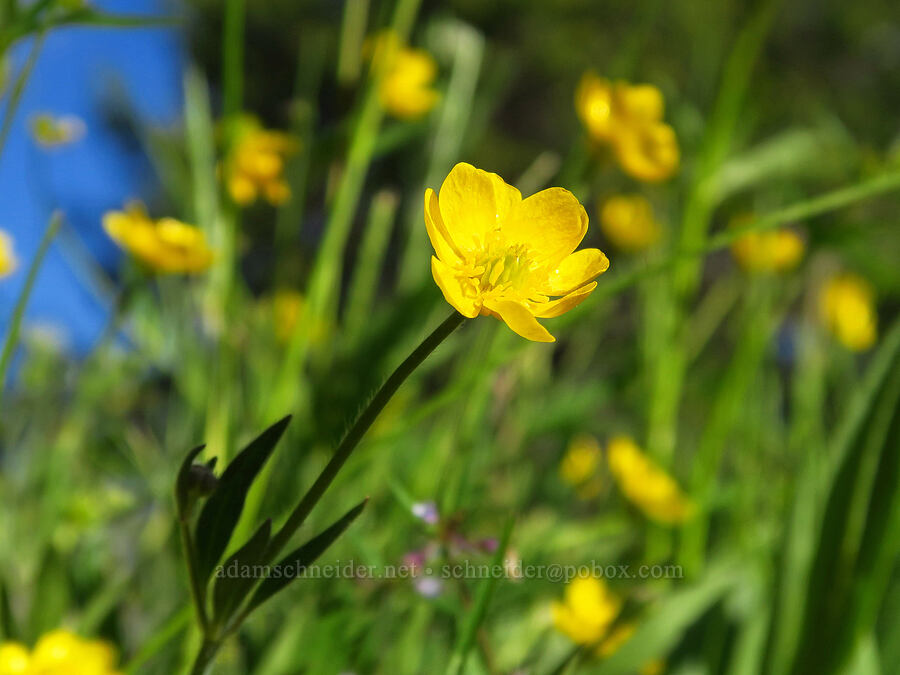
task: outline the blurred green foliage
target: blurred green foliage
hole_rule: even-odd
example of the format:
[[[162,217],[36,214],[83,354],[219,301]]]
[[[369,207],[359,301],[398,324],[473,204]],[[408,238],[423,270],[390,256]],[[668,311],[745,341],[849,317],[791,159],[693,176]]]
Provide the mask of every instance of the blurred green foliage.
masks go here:
[[[560,184],[581,198],[593,222],[585,242],[608,251],[613,267],[591,299],[553,324],[561,340],[554,346],[527,343],[490,317],[466,322],[398,391],[303,529],[308,539],[368,495],[370,506],[321,560],[384,567],[426,549],[432,563],[488,563],[507,527],[511,554],[532,565],[680,565],[677,579],[610,579],[638,633],[602,663],[554,631],[548,607],[564,587],[552,579],[446,579],[434,598],[409,578],[307,579],[273,600],[225,645],[213,673],[316,673],[502,673],[634,673],[655,657],[672,673],[892,673],[900,671],[900,454],[900,328],[897,323],[900,181],[900,14],[891,2],[752,2],[426,1],[418,11],[409,42],[435,55],[444,99],[434,114],[415,122],[366,117],[366,70],[339,76],[338,57],[350,38],[344,11],[361,12],[365,35],[393,21],[391,2],[249,2],[245,16],[242,109],[298,136],[303,148],[285,167],[294,198],[279,210],[263,203],[238,211],[219,186],[218,109],[240,79],[225,67],[223,3],[195,1],[185,8],[186,34],[195,66],[185,75],[185,125],[173,130],[134,128],[160,177],[160,194],[147,196],[158,210],[199,225],[222,254],[208,276],[147,278],[128,260],[114,284],[128,292],[103,342],[85,359],[73,359],[46,331],[24,326],[21,367],[0,411],[0,636],[28,642],[63,623],[116,642],[132,672],[170,674],[185,669],[198,647],[171,486],[187,450],[205,441],[222,466],[262,429],[291,411],[296,417],[249,498],[232,548],[254,532],[265,514],[282,523],[373,392],[449,309],[428,274],[430,252],[422,222],[422,196],[460,159],[497,173],[529,192]],[[659,86],[683,152],[680,174],[662,185],[638,185],[589,150],[572,103],[578,80],[585,70]],[[619,432],[633,435],[699,505],[698,517],[675,529],[653,524],[623,499],[602,463],[600,492],[583,500],[557,471],[570,439],[583,433],[605,441]],[[879,341],[866,355],[847,352],[821,325],[818,293],[839,269],[850,269],[873,283],[878,297]],[[740,270],[726,252],[732,217],[749,213],[751,230],[789,224],[805,235],[806,258],[792,273],[752,276]],[[647,195],[668,235],[658,249],[632,258],[612,250],[595,225],[599,202],[623,190]],[[286,288],[314,306],[285,328],[274,295]],[[338,205],[348,213],[346,241],[322,253]],[[357,186],[346,161],[353,148],[366,148]],[[435,501],[437,524],[413,515],[413,503]],[[325,278],[312,301],[308,285]]]

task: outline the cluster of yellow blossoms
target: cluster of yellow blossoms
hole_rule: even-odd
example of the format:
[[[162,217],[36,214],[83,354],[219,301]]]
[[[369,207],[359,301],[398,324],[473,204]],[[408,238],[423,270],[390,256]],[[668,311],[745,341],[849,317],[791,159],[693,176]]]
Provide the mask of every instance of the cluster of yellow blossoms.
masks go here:
[[[427,231],[436,254],[432,259],[433,277],[448,302],[466,317],[473,318],[480,314],[500,317],[513,331],[530,340],[552,343],[555,339],[536,319],[559,316],[582,302],[597,286],[593,279],[608,269],[609,261],[599,249],[588,248],[573,252],[587,233],[588,216],[573,194],[563,188],[550,188],[524,199],[517,189],[507,184],[498,176],[461,162],[451,170],[437,194],[431,189],[426,190],[424,211]]]
[[[214,256],[202,231],[195,227],[171,218],[152,220],[141,203],[132,202],[122,211],[110,212],[104,215],[103,222],[104,229],[114,241],[148,267],[160,273],[177,274],[199,273],[205,270],[211,265]]]
[[[7,642],[0,644],[0,675],[117,675],[115,650],[106,642],[94,640],[85,640],[65,630],[58,630],[43,635],[31,651],[19,643]]]
[[[0,278],[8,276],[14,272],[18,265],[18,261],[14,251],[13,242],[12,238],[5,232],[0,229]]]
[[[290,188],[284,177],[285,159],[299,150],[299,141],[289,134],[262,128],[258,120],[248,115],[235,120],[230,129],[230,146],[224,165],[225,180],[228,191],[233,201],[240,206],[250,205],[262,196],[271,204],[277,206],[286,202],[290,197]]]
[[[853,351],[865,351],[873,345],[877,338],[877,318],[872,287],[863,279],[853,274],[845,273],[832,278],[825,286],[822,292],[820,301],[822,317],[827,327],[844,346]]]
[[[645,455],[630,437],[618,436],[610,440],[607,447],[607,461],[610,473],[626,498],[638,507],[650,518],[660,523],[671,524],[679,523],[690,517],[694,507],[692,503],[683,493],[675,481]],[[598,441],[589,435],[579,435],[572,439],[560,465],[560,474],[564,481],[574,486],[581,498],[591,498],[599,492],[600,477],[598,473],[602,454]]]
[[[378,96],[383,107],[392,115],[401,119],[412,119],[419,118],[432,109],[439,99],[439,94],[432,86],[437,75],[437,64],[428,52],[405,45],[393,30],[385,30],[369,40],[365,48],[371,59],[371,70],[376,82]]]
[[[661,226],[654,216],[652,205],[646,198],[638,194],[632,195],[617,195],[610,198],[603,204],[600,214],[601,229],[613,245],[624,252],[637,253],[648,249],[658,242],[662,233]]]
[[[552,606],[553,621],[557,629],[577,644],[593,648],[596,655],[602,658],[607,658],[613,654],[632,637],[636,629],[635,623],[621,622],[615,628],[613,624],[621,611],[622,600],[611,591],[602,579],[588,576],[579,576],[572,580],[565,588],[563,602],[554,602]],[[646,664],[641,670],[641,675],[658,675],[664,668],[662,661],[655,660]]]
[[[663,121],[664,103],[662,94],[656,87],[649,85],[635,85],[622,81],[611,82],[591,72],[584,74],[576,94],[576,110],[593,141],[610,147],[623,170],[637,180],[648,182],[658,182],[670,178],[677,169],[680,161],[680,152],[674,129]]]

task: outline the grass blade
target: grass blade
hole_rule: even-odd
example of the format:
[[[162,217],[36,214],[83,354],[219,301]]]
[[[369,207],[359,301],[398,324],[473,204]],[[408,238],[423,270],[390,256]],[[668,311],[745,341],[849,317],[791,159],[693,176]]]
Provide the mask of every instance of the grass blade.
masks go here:
[[[61,227],[62,221],[62,214],[56,211],[51,218],[28,270],[25,283],[15,305],[0,356],[0,400],[2,400],[3,391],[5,387],[6,375],[14,353],[18,343],[22,320],[40,268],[52,242]]]

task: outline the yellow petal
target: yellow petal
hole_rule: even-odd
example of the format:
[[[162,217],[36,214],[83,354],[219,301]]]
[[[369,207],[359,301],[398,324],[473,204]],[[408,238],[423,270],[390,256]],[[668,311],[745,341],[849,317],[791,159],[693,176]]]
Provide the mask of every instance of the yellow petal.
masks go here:
[[[609,268],[609,261],[605,254],[598,249],[583,249],[564,258],[550,274],[546,291],[548,295],[564,296],[586,284]]]
[[[25,675],[29,668],[30,656],[28,651],[22,644],[11,642],[0,643],[0,675]]]
[[[651,85],[630,85],[624,84],[618,92],[619,96],[619,101],[623,109],[623,113],[630,121],[647,122],[658,122],[663,118],[664,110],[664,103],[663,96],[659,89]]]
[[[647,182],[657,182],[669,178],[677,169],[681,157],[675,132],[669,125],[662,123],[650,123],[623,127],[616,138],[615,147],[616,155],[623,169],[634,178]]]
[[[461,257],[455,248],[443,222],[440,211],[438,198],[433,189],[429,188],[425,191],[424,212],[427,233],[437,256],[441,261],[450,264],[460,261]]]
[[[462,253],[479,250],[488,233],[498,229],[516,205],[521,204],[521,195],[517,189],[505,183],[500,176],[476,168],[466,163],[458,163],[450,172],[441,187],[439,197],[440,212],[450,238]]]
[[[556,300],[538,304],[532,304],[532,310],[535,317],[542,318],[552,318],[557,317],[572,309],[584,301],[597,286],[597,282],[593,282],[579,288],[565,296]]]
[[[587,232],[588,217],[583,207],[572,193],[562,188],[549,188],[533,195],[524,200],[512,214],[509,221],[503,227],[504,238],[511,243],[526,245],[532,258],[540,264],[555,263],[574,251]]]
[[[555,338],[537,321],[532,313],[523,305],[512,301],[496,299],[489,299],[484,302],[486,307],[499,315],[509,328],[526,339],[539,342],[554,342]]]
[[[471,318],[478,316],[480,309],[475,298],[467,296],[457,277],[450,266],[432,256],[432,268],[433,278],[441,290],[446,301],[466,317]]]

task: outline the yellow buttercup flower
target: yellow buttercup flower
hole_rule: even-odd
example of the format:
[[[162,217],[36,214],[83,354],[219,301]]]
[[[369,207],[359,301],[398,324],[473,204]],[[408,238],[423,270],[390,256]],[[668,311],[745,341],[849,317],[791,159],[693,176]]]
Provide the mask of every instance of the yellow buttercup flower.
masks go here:
[[[4,231],[0,229],[0,278],[8,276],[14,272],[18,266],[18,260],[14,252],[13,241],[11,237]]]
[[[589,71],[583,76],[576,94],[576,110],[593,141],[610,146],[625,172],[640,181],[655,182],[667,179],[677,170],[680,160],[680,151],[674,130],[663,121],[664,103],[662,94],[656,87],[649,85],[634,85],[623,81],[611,82]]]
[[[798,265],[803,256],[805,245],[803,239],[791,229],[777,229],[758,232],[750,232],[742,236],[732,244],[731,251],[733,256],[743,270],[752,273],[772,273],[789,271]],[[750,216],[740,216],[732,220],[731,227],[739,227],[749,222]]]
[[[432,259],[433,276],[448,303],[465,316],[491,315],[501,319],[514,331],[529,340],[552,343],[555,339],[536,319],[559,316],[581,303],[597,285],[593,279],[608,269],[609,261],[600,250],[591,248],[574,251],[587,232],[588,218],[583,207],[569,191],[561,188],[546,189],[523,200],[521,194],[497,175],[460,162],[451,170],[437,194],[430,188],[426,190],[424,211],[427,231],[436,254]]]
[[[602,207],[600,217],[602,231],[617,248],[629,252],[638,252],[648,249],[660,239],[661,227],[654,217],[652,205],[644,196],[636,195],[619,195],[609,198]]]
[[[650,518],[664,524],[681,523],[693,513],[693,504],[685,497],[675,481],[658,466],[643,454],[635,442],[630,438],[622,436],[611,439],[607,447],[609,468],[624,495]]]
[[[577,644],[586,645],[595,645],[606,636],[610,626],[620,612],[622,601],[611,592],[603,580],[595,577],[576,577],[566,586],[563,603],[554,602],[552,608],[554,626]]]
[[[85,640],[65,630],[57,630],[43,635],[30,653],[26,647],[17,643],[8,642],[0,644],[0,675],[117,675],[115,650],[106,642],[95,640]]]
[[[601,458],[601,447],[594,437],[587,435],[579,435],[571,440],[560,466],[560,474],[563,480],[581,490],[596,474]],[[582,495],[586,497],[592,496],[593,490],[588,490]]]
[[[142,263],[160,273],[197,273],[206,270],[213,262],[213,254],[202,231],[195,227],[171,218],[163,218],[155,221],[150,219],[141,203],[133,202],[126,206],[125,211],[107,212],[103,218],[103,226],[107,233],[119,246],[133,255]]]
[[[852,274],[842,274],[830,280],[826,285],[821,297],[821,312],[826,325],[844,346],[853,351],[865,351],[873,345],[877,338],[877,316],[872,287],[864,279]]]
[[[432,109],[439,99],[439,93],[431,87],[437,75],[437,64],[428,52],[406,46],[394,31],[386,30],[378,34],[367,44],[366,49],[371,55],[372,71],[377,83],[378,93],[381,103],[390,114],[401,119],[412,119],[419,118]]]
[[[299,150],[299,143],[296,138],[286,133],[264,129],[254,117],[245,116],[238,119],[232,127],[231,146],[225,164],[225,179],[229,194],[237,205],[247,206],[262,197],[275,207],[284,203],[290,198],[290,188],[284,177],[285,159]]]

